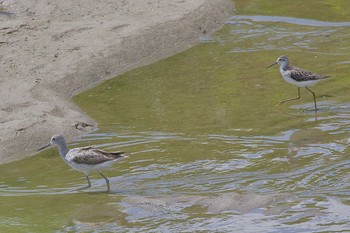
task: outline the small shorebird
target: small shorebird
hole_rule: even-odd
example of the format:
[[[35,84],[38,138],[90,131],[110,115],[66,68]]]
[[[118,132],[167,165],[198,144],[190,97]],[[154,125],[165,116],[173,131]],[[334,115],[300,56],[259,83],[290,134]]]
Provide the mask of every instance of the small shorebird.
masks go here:
[[[38,151],[43,149],[52,145],[56,145],[58,147],[60,155],[65,162],[73,168],[84,173],[88,182],[88,186],[79,189],[82,189],[92,187],[88,176],[90,172],[94,171],[98,171],[105,180],[107,185],[108,191],[110,190],[109,181],[101,172],[100,170],[110,167],[114,163],[128,156],[123,152],[108,152],[91,147],[83,147],[79,148],[69,149],[63,136],[58,134],[53,136],[48,144],[44,146],[37,150]]]
[[[304,87],[309,91],[312,93],[314,100],[315,111],[317,111],[317,109],[315,93],[308,88],[309,87],[314,85],[320,81],[324,79],[328,78],[331,76],[326,76],[310,72],[301,68],[290,66],[289,65],[289,61],[287,57],[282,55],[278,58],[276,62],[267,67],[268,68],[269,68],[277,64],[281,64],[279,69],[283,79],[289,83],[293,84],[297,86],[298,86],[298,96],[294,98],[287,99],[282,101],[277,105],[279,105],[285,102],[293,100],[300,99],[300,87]]]

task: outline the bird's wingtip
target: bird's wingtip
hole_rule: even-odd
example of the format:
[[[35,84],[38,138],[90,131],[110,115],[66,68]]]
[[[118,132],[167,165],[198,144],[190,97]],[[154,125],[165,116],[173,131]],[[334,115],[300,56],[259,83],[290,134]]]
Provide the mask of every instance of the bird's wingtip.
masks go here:
[[[117,152],[121,159],[122,158],[128,158],[129,157],[129,153],[125,152]]]

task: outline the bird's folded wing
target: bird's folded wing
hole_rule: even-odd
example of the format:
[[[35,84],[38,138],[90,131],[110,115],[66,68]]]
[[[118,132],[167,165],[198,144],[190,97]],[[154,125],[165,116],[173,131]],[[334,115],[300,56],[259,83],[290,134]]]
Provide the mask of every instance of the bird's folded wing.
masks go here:
[[[70,155],[72,161],[79,164],[85,164],[83,163],[90,164],[98,164],[103,163],[108,161],[117,160],[115,159],[126,157],[122,154],[126,154],[123,152],[108,152],[90,147],[84,147],[82,148],[77,148],[73,150],[75,155]]]
[[[326,76],[314,73],[307,70],[302,69],[300,68],[294,67],[290,72],[291,78],[295,80],[300,82],[301,81],[319,80],[322,79],[329,77],[330,76]]]

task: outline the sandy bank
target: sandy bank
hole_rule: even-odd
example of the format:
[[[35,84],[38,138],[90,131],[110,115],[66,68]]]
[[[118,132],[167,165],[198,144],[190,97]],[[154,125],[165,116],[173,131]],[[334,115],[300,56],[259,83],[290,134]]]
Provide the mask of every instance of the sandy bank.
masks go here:
[[[116,1],[84,0],[68,1],[32,0],[28,1],[12,0],[4,0],[0,3],[5,12],[0,13],[0,71],[0,163],[9,162],[32,153],[55,133],[62,133],[69,139],[82,133],[91,131],[96,123],[71,102],[72,95],[88,88],[103,80],[109,79],[130,69],[150,63],[183,50],[194,44],[202,34],[210,33],[221,25],[233,12],[232,2],[228,0],[122,0]]]

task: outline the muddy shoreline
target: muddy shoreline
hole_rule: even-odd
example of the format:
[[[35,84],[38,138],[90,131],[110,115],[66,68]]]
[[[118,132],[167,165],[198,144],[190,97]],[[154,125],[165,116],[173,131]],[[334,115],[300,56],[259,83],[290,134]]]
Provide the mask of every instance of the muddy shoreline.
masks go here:
[[[96,127],[96,122],[88,116],[72,102],[71,97],[76,94],[128,70],[151,63],[184,50],[197,43],[200,36],[211,33],[221,26],[233,14],[233,3],[228,0],[203,0],[193,1],[187,0],[175,2],[171,0],[139,0],[133,1],[127,0],[112,2],[85,0],[52,2],[48,0],[35,1],[3,0],[0,5],[3,10],[0,16],[0,41],[1,57],[0,96],[0,163],[10,162],[33,154],[37,148],[48,140],[54,133],[62,133],[69,140],[83,133],[89,132]]]

